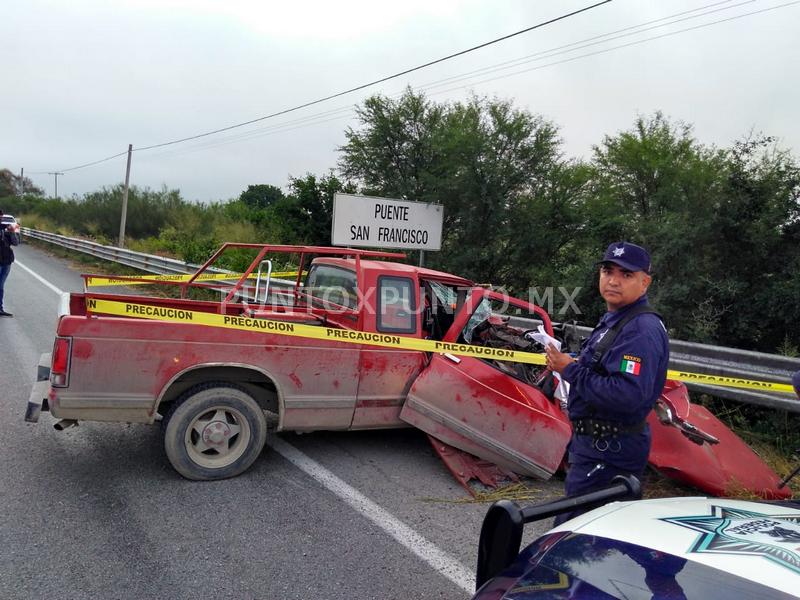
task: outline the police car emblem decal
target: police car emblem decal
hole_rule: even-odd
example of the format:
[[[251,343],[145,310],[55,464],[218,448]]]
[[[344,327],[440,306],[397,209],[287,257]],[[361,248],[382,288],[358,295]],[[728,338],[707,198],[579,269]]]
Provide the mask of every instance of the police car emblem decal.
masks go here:
[[[662,518],[661,520],[697,531],[701,533],[687,552],[700,553],[746,555],[758,555],[800,574],[800,515],[771,515],[733,508],[712,505],[711,515]]]

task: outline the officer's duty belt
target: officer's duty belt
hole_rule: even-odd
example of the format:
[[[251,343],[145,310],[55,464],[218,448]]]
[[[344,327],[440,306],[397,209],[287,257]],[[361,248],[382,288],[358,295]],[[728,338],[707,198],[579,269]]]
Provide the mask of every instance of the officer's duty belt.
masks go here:
[[[578,435],[588,435],[595,438],[614,437],[620,434],[634,434],[641,433],[645,430],[646,420],[633,425],[624,425],[618,422],[595,419],[585,418],[572,420],[573,430]]]

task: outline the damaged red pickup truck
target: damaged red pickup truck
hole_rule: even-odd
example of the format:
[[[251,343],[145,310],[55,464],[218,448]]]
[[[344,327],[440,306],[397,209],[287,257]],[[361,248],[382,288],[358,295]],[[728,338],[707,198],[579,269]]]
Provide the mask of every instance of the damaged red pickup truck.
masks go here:
[[[561,466],[572,425],[553,394],[553,376],[540,364],[495,359],[503,349],[539,354],[544,349],[512,323],[541,323],[551,336],[563,337],[542,308],[473,284],[465,278],[387,260],[403,258],[402,254],[338,248],[226,244],[188,280],[152,282],[181,290],[177,298],[88,291],[73,293],[63,302],[52,356],[44,354],[26,412],[26,421],[37,422],[43,409],[58,419],[58,430],[82,420],[160,423],[167,457],[179,474],[198,481],[238,476],[255,461],[272,431],[352,430],[416,426],[442,442],[522,475],[547,479]],[[650,463],[663,473],[716,495],[743,489],[770,498],[786,497],[789,491],[777,487],[779,479],[752,450],[706,410],[690,403],[682,383],[669,381],[649,421],[654,435]],[[210,268],[229,252],[251,252],[252,260],[244,273],[230,276],[231,282],[203,281]],[[300,265],[294,284],[281,288],[271,276],[272,260]],[[438,352],[420,350],[421,340],[440,342]],[[485,349],[486,356],[464,355],[463,349]],[[134,286],[146,278],[119,278]],[[381,339],[402,341],[401,347],[381,343]],[[221,293],[220,302],[207,299]],[[294,329],[313,332],[299,336]]]

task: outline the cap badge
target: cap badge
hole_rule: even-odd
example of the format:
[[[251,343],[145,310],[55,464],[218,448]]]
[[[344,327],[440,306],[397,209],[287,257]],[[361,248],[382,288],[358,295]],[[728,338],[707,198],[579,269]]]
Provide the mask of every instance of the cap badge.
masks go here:
[[[613,255],[616,257],[622,256],[623,255],[625,251],[624,247],[620,247],[613,250]]]

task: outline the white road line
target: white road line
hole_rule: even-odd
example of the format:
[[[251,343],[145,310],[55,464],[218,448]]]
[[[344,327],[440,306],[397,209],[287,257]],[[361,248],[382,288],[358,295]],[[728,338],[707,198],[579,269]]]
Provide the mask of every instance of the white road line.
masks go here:
[[[331,472],[297,449],[281,439],[273,438],[272,447],[293,464],[327,488],[390,535],[403,546],[428,564],[441,574],[470,594],[474,593],[475,575],[457,560],[446,553],[384,509],[336,476]]]
[[[435,570],[469,594],[474,593],[475,574],[451,556],[354,488],[346,483],[324,467],[288,443],[278,438],[273,438],[271,446],[280,454],[305,473],[313,478],[357,511],[362,514],[411,552],[431,566]],[[16,264],[58,295],[64,294],[61,290],[28,268],[17,261]]]
[[[53,291],[60,296],[64,292],[46,280],[29,268],[24,265],[18,261],[15,261],[15,265],[21,268],[27,272],[41,283]]]

